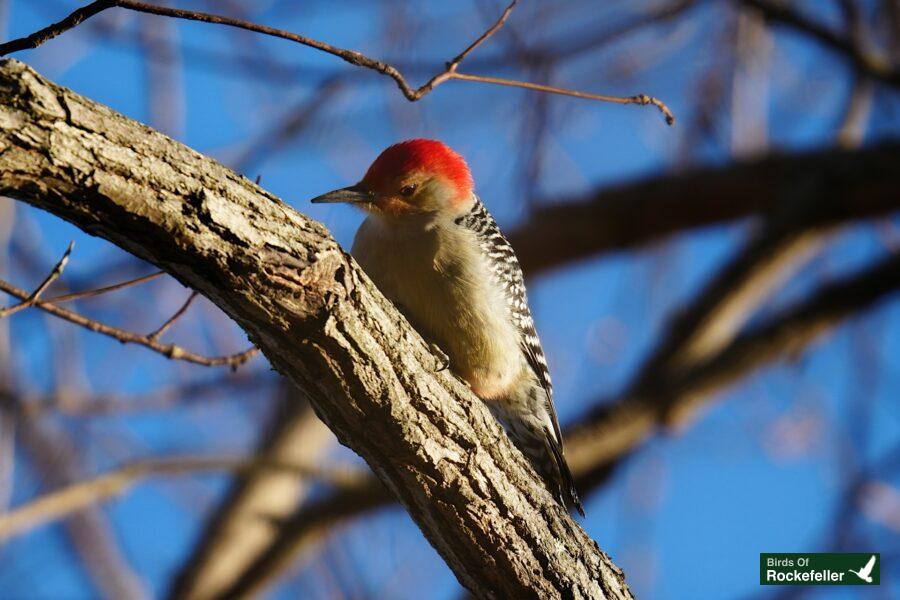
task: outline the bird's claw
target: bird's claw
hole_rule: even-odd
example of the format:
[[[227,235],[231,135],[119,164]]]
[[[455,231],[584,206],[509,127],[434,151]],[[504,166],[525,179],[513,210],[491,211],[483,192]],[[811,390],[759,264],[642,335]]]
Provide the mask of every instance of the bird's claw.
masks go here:
[[[429,343],[429,350],[436,359],[436,372],[441,372],[447,370],[450,366],[450,360],[446,353],[436,344],[432,342],[433,343]]]

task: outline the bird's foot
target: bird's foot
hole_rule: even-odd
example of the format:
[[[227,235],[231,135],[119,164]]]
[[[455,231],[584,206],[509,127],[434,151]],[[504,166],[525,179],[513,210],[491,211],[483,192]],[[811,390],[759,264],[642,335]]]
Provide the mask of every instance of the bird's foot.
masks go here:
[[[450,360],[447,354],[435,343],[429,341],[429,349],[436,360],[436,367],[435,372],[441,372],[448,369],[450,366]]]

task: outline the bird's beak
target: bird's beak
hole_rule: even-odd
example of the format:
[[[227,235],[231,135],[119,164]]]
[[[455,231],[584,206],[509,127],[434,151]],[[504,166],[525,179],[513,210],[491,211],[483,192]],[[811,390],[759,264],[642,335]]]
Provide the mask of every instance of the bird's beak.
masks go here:
[[[339,189],[326,193],[311,199],[311,203],[368,203],[374,201],[375,197],[373,193],[358,184],[356,185]]]

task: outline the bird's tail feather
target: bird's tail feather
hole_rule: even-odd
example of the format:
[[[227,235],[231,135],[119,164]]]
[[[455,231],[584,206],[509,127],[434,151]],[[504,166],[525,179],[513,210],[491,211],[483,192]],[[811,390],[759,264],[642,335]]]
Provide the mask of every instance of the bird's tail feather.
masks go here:
[[[575,481],[570,469],[565,459],[561,445],[557,441],[553,432],[545,432],[546,444],[555,460],[556,470],[559,476],[556,483],[565,505],[568,507],[574,506],[581,516],[585,516],[584,508],[581,502],[575,485]]]
[[[584,510],[575,487],[574,479],[563,454],[561,444],[556,435],[549,418],[539,419],[521,419],[518,414],[508,412],[507,407],[499,403],[493,403],[489,405],[495,416],[500,420],[513,442],[527,458],[550,492],[567,508],[573,507],[584,517]]]

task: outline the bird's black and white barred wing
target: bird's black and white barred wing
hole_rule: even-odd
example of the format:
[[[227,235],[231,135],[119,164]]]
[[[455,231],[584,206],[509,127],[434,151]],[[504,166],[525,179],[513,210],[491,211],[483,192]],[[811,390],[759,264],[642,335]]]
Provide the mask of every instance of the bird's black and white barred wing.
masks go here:
[[[574,479],[563,455],[563,442],[553,401],[552,386],[547,362],[537,334],[529,307],[522,271],[514,251],[483,204],[476,198],[471,211],[455,220],[457,224],[474,232],[484,255],[489,259],[492,275],[505,292],[508,309],[518,329],[520,346],[528,364],[544,392],[544,406],[553,430],[545,430],[542,435],[550,462],[555,465],[551,492],[555,486],[564,503],[575,507],[584,516],[584,511],[574,484]],[[540,463],[546,466],[546,461],[541,456]]]
[[[553,400],[552,385],[549,370],[541,344],[537,334],[529,307],[522,271],[513,249],[482,202],[477,197],[471,211],[456,219],[456,223],[474,232],[484,253],[489,259],[493,276],[506,293],[507,306],[520,334],[520,345],[529,365],[546,394],[546,408],[552,419],[556,442],[561,445],[562,440]]]

